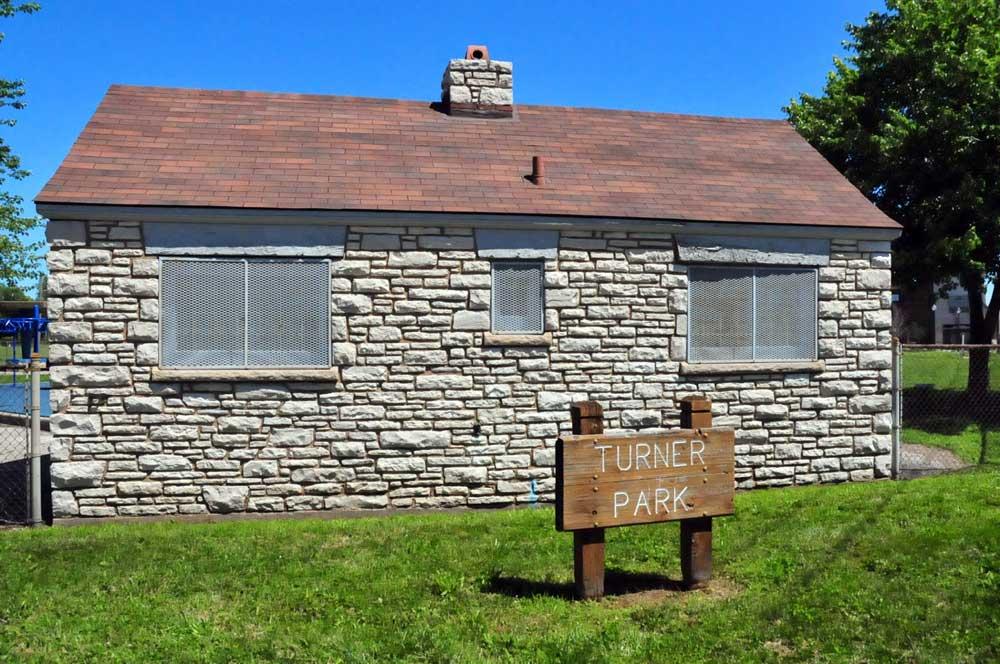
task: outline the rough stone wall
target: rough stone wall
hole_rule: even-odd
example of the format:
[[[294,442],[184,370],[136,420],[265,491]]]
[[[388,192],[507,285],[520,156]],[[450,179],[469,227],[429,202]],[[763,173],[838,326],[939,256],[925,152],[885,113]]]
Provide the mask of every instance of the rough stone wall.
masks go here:
[[[609,428],[677,426],[676,398],[701,392],[713,400],[717,424],[737,428],[738,484],[742,488],[823,481],[866,480],[888,475],[890,442],[890,308],[888,243],[833,242],[830,266],[819,271],[819,346],[824,372],[688,378],[677,371],[686,352],[687,270],[675,262],[669,234],[562,232],[557,260],[546,261],[546,322],[551,346],[488,346],[490,264],[475,253],[472,229],[351,227],[344,258],[332,261],[333,343],[342,381],[320,383],[150,382],[151,369],[157,364],[158,260],[144,255],[141,224],[90,222],[87,241],[56,243],[49,255],[54,505],[57,517],[362,508],[500,505],[531,500],[532,484],[543,500],[553,496],[554,439],[569,428],[569,403],[591,398],[603,403]]]

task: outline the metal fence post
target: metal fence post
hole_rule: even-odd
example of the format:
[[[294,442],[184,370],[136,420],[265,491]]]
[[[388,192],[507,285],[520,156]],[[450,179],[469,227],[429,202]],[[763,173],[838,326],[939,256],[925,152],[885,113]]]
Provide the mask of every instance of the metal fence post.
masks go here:
[[[42,451],[41,438],[40,404],[41,396],[40,381],[41,367],[40,354],[32,353],[29,367],[31,384],[30,395],[31,404],[30,409],[30,441],[29,445],[30,463],[30,493],[31,497],[30,506],[31,511],[30,518],[31,525],[39,525],[43,523],[42,507],[41,462]]]
[[[902,403],[902,345],[895,335],[892,339],[892,396],[891,400],[892,410],[892,422],[891,437],[892,450],[890,471],[892,479],[899,479],[900,475],[901,449]]]

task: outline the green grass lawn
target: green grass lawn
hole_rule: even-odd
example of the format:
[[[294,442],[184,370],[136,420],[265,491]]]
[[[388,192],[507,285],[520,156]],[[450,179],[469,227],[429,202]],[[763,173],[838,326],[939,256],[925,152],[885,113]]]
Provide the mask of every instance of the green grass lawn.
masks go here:
[[[554,532],[551,509],[412,516],[351,520],[112,525],[0,532],[0,662],[285,661],[727,662],[792,661],[837,662],[982,662],[1000,659],[1000,470],[983,470],[912,481],[757,491],[738,495],[736,516],[716,520],[714,587],[693,593],[653,590],[581,604],[564,598],[572,578],[571,535]],[[619,573],[679,575],[677,524],[608,530],[608,567]]]
[[[968,379],[968,353],[957,351],[927,351],[905,350],[902,359],[902,380],[904,389],[920,385],[932,385],[937,389],[965,390]],[[990,353],[990,386],[992,390],[1000,390],[1000,353]]]
[[[915,419],[907,417],[906,396],[904,398],[902,441],[947,449],[968,463],[1000,463],[1000,431],[989,427],[982,427],[976,422],[954,421],[954,426],[935,427],[934,431],[916,426],[906,426]],[[968,377],[968,353],[956,351],[920,351],[906,350],[903,355],[902,377],[904,389],[914,388],[919,385],[930,385],[935,390],[962,391],[966,389]],[[990,357],[990,385],[992,391],[1000,391],[1000,354],[992,353]],[[994,420],[1000,418],[1000,413],[986,413]],[[982,452],[985,434],[985,459]]]

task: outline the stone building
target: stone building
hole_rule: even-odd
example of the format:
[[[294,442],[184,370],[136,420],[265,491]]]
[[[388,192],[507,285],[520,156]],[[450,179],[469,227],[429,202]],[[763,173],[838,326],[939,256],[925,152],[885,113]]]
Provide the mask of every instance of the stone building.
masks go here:
[[[739,488],[885,478],[890,464],[890,244],[899,230],[783,122],[514,105],[512,63],[495,61],[480,47],[447,65],[440,103],[323,96],[113,86],[36,203],[49,222],[53,499],[57,518],[402,507],[494,506],[552,497],[554,440],[569,427],[569,403],[588,398],[602,403],[609,428],[638,429],[678,425],[677,398],[696,393],[712,398],[716,424],[736,428]]]

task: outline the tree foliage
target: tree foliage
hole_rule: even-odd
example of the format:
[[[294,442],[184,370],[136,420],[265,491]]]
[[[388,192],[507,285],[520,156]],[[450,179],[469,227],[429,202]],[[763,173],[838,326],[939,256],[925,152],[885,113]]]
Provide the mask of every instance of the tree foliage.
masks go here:
[[[38,251],[43,243],[28,242],[28,233],[40,224],[38,217],[25,217],[22,210],[23,198],[4,189],[4,184],[10,179],[21,180],[29,174],[22,166],[20,159],[6,142],[0,137],[0,284],[13,287],[19,281],[38,276]],[[24,109],[25,89],[22,80],[0,78],[0,107],[3,111]],[[0,18],[9,18],[19,13],[29,14],[39,10],[39,4],[32,2],[15,2],[11,0],[0,0]],[[10,117],[0,117],[0,126],[12,127],[17,121]],[[0,43],[5,35],[0,32]]]
[[[802,95],[785,109],[795,128],[885,212],[905,227],[894,248],[895,279],[899,285],[944,284],[955,278],[969,291],[973,341],[986,343],[993,334],[1000,302],[995,290],[987,312],[984,303],[984,283],[995,281],[1000,270],[1000,4],[995,0],[887,0],[887,13],[872,12],[863,25],[849,25],[846,46],[851,55],[845,59],[836,59],[821,96]]]

